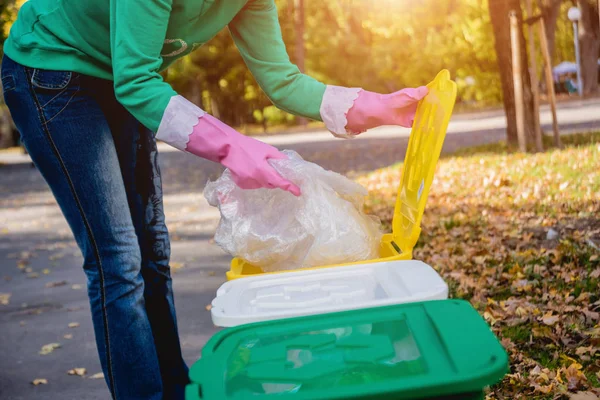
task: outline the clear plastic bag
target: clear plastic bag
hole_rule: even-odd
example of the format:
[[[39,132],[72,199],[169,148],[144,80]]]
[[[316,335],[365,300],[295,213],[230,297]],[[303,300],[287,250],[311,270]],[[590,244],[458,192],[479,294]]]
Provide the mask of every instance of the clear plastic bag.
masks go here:
[[[227,169],[218,180],[207,184],[204,194],[210,205],[220,208],[221,218],[215,237],[216,243],[229,254],[259,266],[266,272],[297,269],[366,260],[377,258],[381,235],[381,224],[377,219],[363,213],[363,205],[367,190],[357,183],[341,175],[304,160],[296,152],[285,150],[288,159],[270,161],[272,166],[284,177],[300,187],[303,193],[300,198],[280,189],[241,190],[233,181],[230,173]]]

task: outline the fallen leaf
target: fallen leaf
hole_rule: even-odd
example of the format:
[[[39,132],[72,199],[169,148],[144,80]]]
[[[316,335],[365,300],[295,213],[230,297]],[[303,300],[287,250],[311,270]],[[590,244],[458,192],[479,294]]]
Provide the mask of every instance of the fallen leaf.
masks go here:
[[[209,271],[208,274],[208,276],[212,277],[216,275],[216,272],[212,271]]]
[[[48,384],[48,380],[46,379],[40,378],[36,378],[38,379],[34,379],[31,383],[35,386],[41,385],[45,385]]]
[[[0,305],[9,305],[9,303],[10,297],[13,295],[10,293],[0,293]]]
[[[63,253],[58,253],[56,254],[50,255],[48,259],[51,261],[55,261],[64,257],[66,255]]]
[[[564,372],[565,376],[567,379],[567,386],[569,390],[573,391],[583,386],[587,379],[581,370],[583,365],[575,362],[568,367]]]
[[[64,340],[65,339],[68,339],[69,340],[73,338],[73,335],[71,334],[67,334],[63,335]]]
[[[580,356],[592,352],[593,348],[594,347],[591,346],[587,347],[578,347],[576,350],[576,354]]]
[[[540,325],[541,326],[536,326],[532,328],[532,332],[534,336],[534,337],[543,338],[552,338],[553,336],[552,328],[548,326]]]
[[[48,268],[44,269],[43,268],[42,273],[45,275],[51,274],[49,273],[51,272],[50,269],[46,269]]]
[[[46,355],[51,353],[56,349],[60,348],[62,346],[58,343],[51,343],[43,346],[39,353],[41,355]]]
[[[205,307],[206,311],[210,311],[212,309],[212,305],[210,304]]]
[[[52,288],[66,285],[69,282],[65,281],[57,281],[53,282],[50,282],[45,285],[46,288]]]
[[[599,397],[594,394],[595,393],[589,392],[577,392],[579,393],[572,394],[569,396],[570,400],[599,400]]]
[[[534,383],[532,386],[533,386],[536,392],[541,392],[539,393],[547,394],[551,393],[554,389],[554,385],[553,384],[545,385],[539,385]]]
[[[89,379],[102,379],[104,378],[104,374],[101,372],[99,373],[94,374],[90,376],[89,375]]]
[[[82,289],[83,286],[79,284],[74,284],[70,287],[74,290],[78,290]]]
[[[560,317],[556,315],[552,315],[552,312],[547,312],[549,313],[544,314],[542,318],[542,322],[547,325],[551,326],[555,324],[559,321]]]
[[[596,321],[600,320],[600,313],[587,310],[583,309],[585,310],[582,310],[583,314],[587,317],[585,318],[592,323],[595,321]]]
[[[80,326],[80,324],[76,322],[72,322],[68,324],[68,327],[71,328],[76,328]]]
[[[83,376],[86,374],[86,369],[84,368],[75,368],[73,369],[72,369],[67,372],[69,376],[70,375]]]
[[[170,265],[172,270],[175,270],[183,268],[185,265],[184,263],[176,262],[171,262]]]
[[[34,278],[38,278],[39,276],[39,274],[35,272],[32,272],[27,275],[27,278],[33,279]]]

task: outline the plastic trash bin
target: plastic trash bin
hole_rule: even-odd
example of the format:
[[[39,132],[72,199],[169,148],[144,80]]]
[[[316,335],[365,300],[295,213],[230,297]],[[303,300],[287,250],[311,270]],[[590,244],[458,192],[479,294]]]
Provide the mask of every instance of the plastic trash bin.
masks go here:
[[[412,260],[412,252],[421,232],[420,225],[426,202],[433,179],[435,168],[441,151],[456,98],[457,86],[450,78],[450,73],[446,70],[442,70],[428,86],[429,94],[419,103],[410,137],[403,168],[394,214],[392,232],[383,236],[380,245],[380,258],[354,263],[316,267],[309,269],[333,267],[399,260]],[[230,269],[226,274],[228,280],[242,278],[254,275],[265,274],[259,266],[253,265],[239,258],[233,258]],[[291,271],[270,272],[270,274],[288,273]]]
[[[501,380],[508,368],[508,356],[483,319],[468,302],[456,300],[441,300],[366,309],[264,322],[225,329],[211,338],[202,352],[202,358],[190,368],[191,383],[186,388],[186,400],[268,399],[295,400],[396,399],[408,400],[425,399],[483,399],[483,389]]]
[[[393,261],[350,266],[343,268],[330,268],[292,272],[284,274],[275,274],[259,275],[227,282],[218,289],[216,297],[212,303],[211,314],[214,325],[228,327],[257,322],[316,314],[336,312],[354,309],[378,307],[405,303],[446,299],[448,295],[448,287],[436,271],[428,265],[419,261],[409,260],[407,261]]]

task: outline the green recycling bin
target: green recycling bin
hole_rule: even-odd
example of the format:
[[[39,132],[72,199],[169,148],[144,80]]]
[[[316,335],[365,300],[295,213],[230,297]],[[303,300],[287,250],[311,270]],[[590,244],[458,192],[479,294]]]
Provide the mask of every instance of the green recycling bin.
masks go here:
[[[439,399],[473,400],[484,398],[484,388],[501,380],[508,369],[508,356],[486,323],[469,303],[461,300],[440,300],[389,306],[263,322],[226,329],[212,337],[203,350],[201,359],[194,364],[190,371],[191,384],[186,387],[186,400],[267,399],[313,400],[356,399]]]

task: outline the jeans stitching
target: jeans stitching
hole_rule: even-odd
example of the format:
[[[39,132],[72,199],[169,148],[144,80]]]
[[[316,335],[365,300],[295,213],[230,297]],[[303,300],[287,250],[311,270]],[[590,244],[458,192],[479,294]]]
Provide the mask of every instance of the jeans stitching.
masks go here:
[[[4,93],[7,93],[16,89],[16,86],[14,76],[8,74],[1,77],[2,87]],[[7,88],[7,86],[5,83],[6,81],[7,83],[9,79],[12,79],[12,84],[11,86]]]
[[[76,94],[79,92],[81,85],[79,82],[73,93],[65,105],[54,115],[48,120],[44,117],[44,121],[41,123],[46,125],[49,123],[62,113],[68,106]],[[35,102],[38,109],[38,111],[43,111],[47,105],[67,90],[69,86],[63,88],[60,92],[42,106],[39,106],[39,99],[34,88],[32,91],[34,96],[36,100]],[[30,86],[39,87],[39,86],[34,85],[32,82]]]
[[[113,398],[117,399],[114,379],[110,348],[110,340],[108,326],[108,316],[106,310],[106,295],[103,270],[98,248],[89,223],[86,217],[79,199],[75,190],[73,182],[69,175],[68,171],[48,128],[43,111],[39,104],[37,97],[33,88],[33,83],[30,81],[29,88],[33,98],[35,106],[38,112],[38,116],[42,124],[43,130],[50,144],[50,146],[58,161],[73,196],[80,215],[84,223],[89,239],[94,250],[94,256],[98,264],[98,268],[100,281],[100,291],[102,307],[102,313],[104,325],[104,336],[106,351],[107,367],[108,371],[109,389]],[[25,69],[25,74],[30,79],[29,74]]]
[[[60,84],[52,84],[38,85],[38,84],[34,82],[34,79],[37,75],[38,71],[40,71],[40,69],[33,69],[33,71],[32,75],[30,79],[32,85],[36,87],[38,87],[42,89],[52,89],[63,88],[68,84],[72,77],[72,73],[68,72],[63,80]]]
[[[53,116],[48,120],[44,123],[47,125],[49,123],[62,113],[68,106],[71,102],[72,100],[79,91],[79,86],[78,86],[65,105]]]
[[[68,87],[66,87],[62,89],[56,95],[49,100],[43,105],[40,107],[43,109],[51,102],[54,100],[68,89]]]

